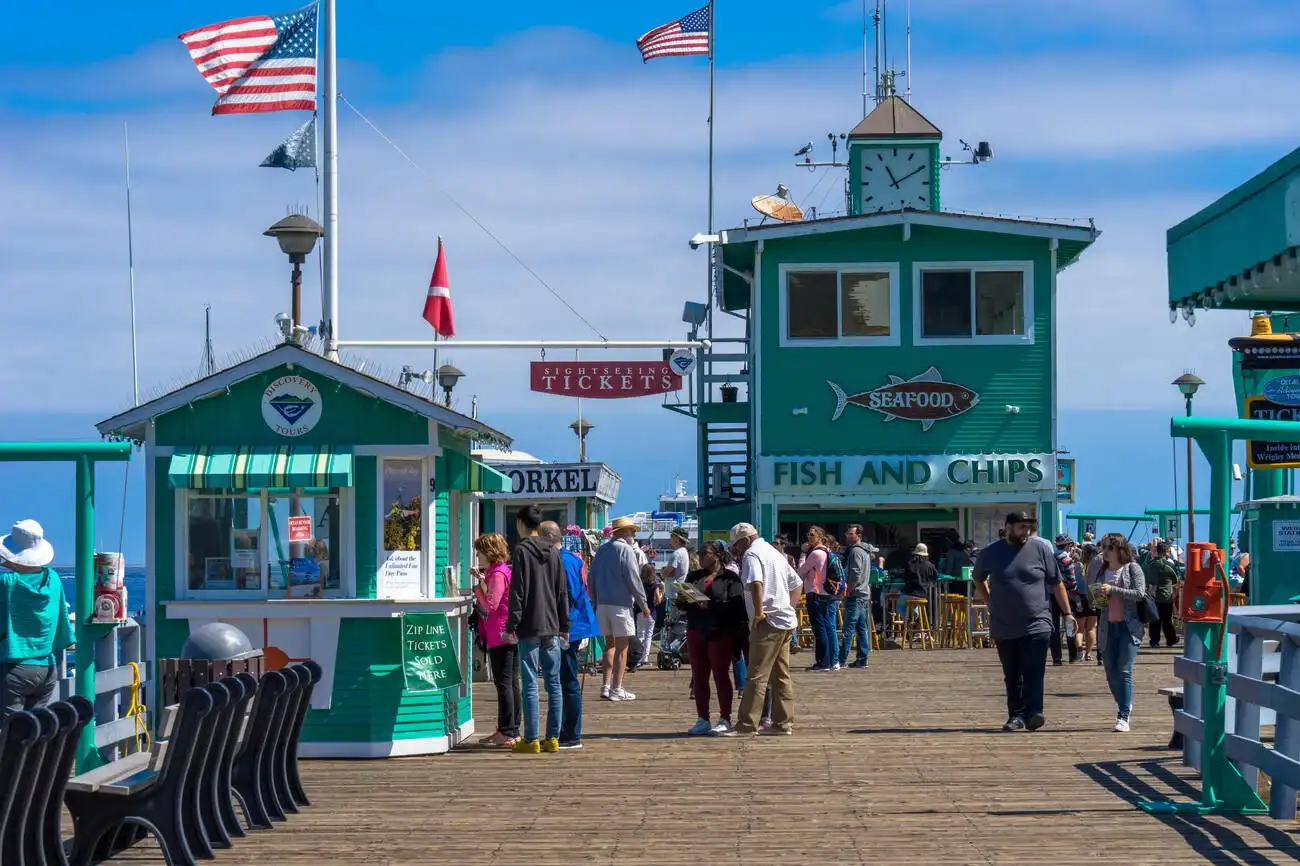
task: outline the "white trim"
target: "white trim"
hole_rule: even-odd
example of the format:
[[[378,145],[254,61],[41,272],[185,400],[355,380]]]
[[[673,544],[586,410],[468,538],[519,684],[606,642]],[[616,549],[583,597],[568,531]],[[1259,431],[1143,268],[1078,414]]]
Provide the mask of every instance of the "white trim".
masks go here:
[[[762,360],[765,353],[761,351],[763,340],[761,329],[761,310],[765,305],[762,300],[764,240],[759,238],[755,247],[754,260],[754,277],[751,287],[749,357],[750,382],[748,387],[750,408],[749,434],[751,439],[751,458],[747,467],[747,486],[751,502],[757,503],[755,496],[757,489],[757,457],[761,453],[762,435],[761,412],[762,390]],[[758,523],[759,512],[755,511],[750,517]]]
[[[421,600],[363,599],[270,599],[260,600],[220,599],[184,600],[163,602],[167,619],[190,619],[223,620],[329,618],[345,619],[360,618],[393,618],[408,612],[430,613],[441,612],[453,617],[467,615],[471,599],[467,596]]]
[[[158,597],[157,586],[157,563],[156,546],[157,542],[156,509],[155,425],[149,422],[146,426],[146,435],[143,451],[145,463],[146,504],[145,527],[146,537],[145,541],[146,595],[145,601],[154,603],[154,610],[144,606],[146,623],[152,623],[156,610]],[[145,671],[148,683],[158,683],[157,658],[157,629],[146,627],[144,631]]]
[[[1033,345],[1035,341],[1034,314],[1034,268],[1032,261],[913,261],[912,278],[913,346],[942,346]],[[927,270],[970,271],[971,313],[972,337],[940,337],[926,338],[922,336],[922,272]],[[989,271],[1018,271],[1022,273],[1022,335],[975,335],[977,316],[974,273]]]
[[[438,456],[442,454],[442,448],[434,443],[427,445],[372,445],[354,446],[351,453],[356,457],[409,457]],[[432,422],[436,427],[436,422]]]
[[[873,346],[878,347],[896,347],[901,345],[900,280],[900,265],[896,262],[806,264],[785,262],[778,265],[779,347],[784,348],[828,348]],[[836,292],[837,336],[833,338],[793,338],[788,336],[788,280],[790,272],[819,272],[835,272],[837,281]],[[889,322],[890,332],[888,336],[843,336],[842,281],[844,273],[885,273],[889,280]]]
[[[334,758],[373,759],[393,757],[441,754],[449,752],[452,746],[451,737],[443,736],[395,740],[390,742],[302,742],[297,749],[301,758]],[[459,741],[472,737],[476,729],[472,719],[463,725],[458,726],[456,734]]]
[[[1049,333],[1051,349],[1050,362],[1049,396],[1050,404],[1050,447],[1059,462],[1058,418],[1059,404],[1057,391],[1059,370],[1058,354],[1059,350],[1059,341],[1057,292],[1058,256],[1059,241],[1053,237],[1049,242],[1050,304],[1050,328]],[[1059,501],[1054,493],[1052,510],[1058,532],[1062,514]],[[1054,477],[1057,470],[1057,466],[1053,465]]]
[[[1093,243],[1101,233],[1097,229],[1049,223],[1001,219],[939,211],[909,209],[876,214],[822,219],[788,223],[775,223],[726,230],[719,232],[720,244],[752,242],[768,238],[775,239],[850,231],[900,224],[909,221],[913,224],[1008,235],[1047,238],[1053,237],[1085,243]]]

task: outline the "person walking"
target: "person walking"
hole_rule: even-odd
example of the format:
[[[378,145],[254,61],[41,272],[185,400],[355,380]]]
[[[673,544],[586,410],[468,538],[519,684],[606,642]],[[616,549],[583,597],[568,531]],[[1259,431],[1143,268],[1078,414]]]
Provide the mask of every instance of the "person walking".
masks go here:
[[[1138,616],[1137,604],[1143,603],[1146,592],[1145,574],[1136,561],[1136,553],[1125,538],[1111,536],[1106,539],[1102,547],[1103,569],[1097,592],[1101,606],[1102,657],[1108,685],[1118,708],[1113,731],[1129,732],[1133,694],[1132,671],[1146,629]]]
[[[569,609],[569,627],[567,639],[561,650],[560,678],[563,697],[563,717],[559,739],[559,750],[574,750],[583,748],[582,731],[583,698],[580,671],[587,643],[598,636],[594,610],[587,592],[584,562],[578,554],[562,546],[561,530],[557,522],[545,521],[539,529],[539,536],[557,546],[566,578]]]
[[[517,753],[558,752],[563,716],[563,700],[560,682],[561,645],[566,641],[570,623],[566,579],[559,553],[553,544],[538,536],[543,515],[536,505],[528,505],[521,509],[517,518],[518,543],[511,557],[511,578],[505,640],[518,643],[522,685],[523,737],[511,747]],[[540,741],[539,675],[544,682],[547,695],[546,738]]]
[[[29,519],[15,523],[9,534],[0,539],[0,726],[13,713],[45,706],[53,700],[57,684],[56,654],[73,645],[72,628],[62,581],[49,564],[54,559],[54,549],[46,539],[41,524]]]
[[[1178,571],[1172,559],[1170,543],[1164,542],[1157,545],[1155,558],[1145,570],[1147,589],[1155,603],[1158,613],[1158,619],[1149,623],[1149,638],[1152,649],[1158,647],[1162,630],[1167,647],[1178,646],[1179,636],[1173,620],[1175,591],[1179,581]]]
[[[637,613],[649,617],[651,613],[641,578],[644,557],[635,543],[637,524],[629,518],[619,517],[611,523],[612,541],[601,546],[593,558],[589,572],[588,590],[595,609],[598,629],[607,642],[603,662],[603,682],[600,695],[602,699],[617,701],[633,701],[637,697],[622,686],[627,663],[629,643],[636,632],[635,617]]]
[[[808,669],[813,672],[840,670],[838,639],[839,628],[837,587],[830,578],[830,541],[823,528],[815,526],[808,530],[801,560],[797,570],[801,578],[809,618],[814,637],[814,664]]]
[[[1061,641],[1065,642],[1069,664],[1076,664],[1079,656],[1077,626],[1078,618],[1080,614],[1079,595],[1079,571],[1073,555],[1075,544],[1074,540],[1067,534],[1061,533],[1054,538],[1055,554],[1069,605],[1069,609],[1063,610],[1053,601],[1053,626],[1050,638],[1050,650],[1054,666],[1062,666]],[[1065,626],[1065,613],[1074,613],[1076,625],[1076,634],[1069,634]]]
[[[1089,542],[1075,548],[1076,572],[1078,583],[1078,608],[1076,613],[1078,634],[1083,652],[1082,661],[1087,662],[1092,661],[1097,638],[1098,613],[1092,599],[1091,588],[1087,577],[1090,573],[1092,564],[1100,555],[1096,545]]]
[[[798,623],[796,611],[803,582],[782,554],[762,538],[750,523],[738,523],[730,531],[731,549],[741,562],[741,578],[746,587],[746,609],[750,622],[748,668],[735,734],[754,735],[758,733],[760,705],[770,682],[773,693],[772,725],[765,733],[789,735],[793,733],[794,689],[789,665],[791,636]]]
[[[837,660],[840,667],[867,668],[871,646],[867,621],[871,603],[870,591],[871,563],[876,550],[862,541],[863,529],[860,524],[851,524],[845,532],[843,556],[846,586],[843,601],[843,629],[840,637]],[[855,639],[857,644],[855,661],[849,664],[848,657]]]
[[[974,574],[975,584],[988,600],[990,635],[995,642],[1003,670],[1008,716],[1002,730],[1009,732],[1040,729],[1045,723],[1044,706],[1044,680],[1049,637],[1052,629],[1052,599],[1066,612],[1067,623],[1073,619],[1052,544],[1033,534],[1038,521],[1022,510],[1006,515],[1004,536],[983,549],[977,558]]]
[[[518,660],[518,645],[505,640],[511,573],[509,563],[510,554],[505,537],[495,533],[484,533],[472,542],[479,564],[470,572],[475,579],[474,596],[481,625],[480,630],[486,647],[493,684],[497,695],[497,726],[492,734],[478,741],[483,745],[500,747],[511,746],[518,740],[521,720],[521,690]]]

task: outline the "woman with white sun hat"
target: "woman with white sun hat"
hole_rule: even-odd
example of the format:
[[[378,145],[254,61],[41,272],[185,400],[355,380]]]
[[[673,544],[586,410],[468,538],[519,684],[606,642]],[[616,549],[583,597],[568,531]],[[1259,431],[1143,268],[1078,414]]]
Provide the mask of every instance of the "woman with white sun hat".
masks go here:
[[[73,644],[70,619],[61,578],[48,564],[54,559],[54,547],[46,540],[40,523],[30,519],[16,522],[9,533],[0,539],[0,722],[16,712],[46,705],[53,699],[57,683],[56,654]]]

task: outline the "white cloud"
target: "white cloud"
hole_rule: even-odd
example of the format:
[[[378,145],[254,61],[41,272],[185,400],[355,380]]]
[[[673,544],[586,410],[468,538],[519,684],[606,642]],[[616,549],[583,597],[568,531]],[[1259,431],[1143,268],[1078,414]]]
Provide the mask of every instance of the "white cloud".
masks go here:
[[[429,77],[400,105],[365,97],[385,88],[372,71],[345,66],[345,92],[460,201],[612,339],[679,337],[681,303],[703,294],[703,252],[690,252],[684,240],[705,226],[705,91],[701,69],[668,63],[645,66],[589,36],[522,34],[488,50],[449,52],[431,60]],[[975,75],[954,63],[930,65],[916,103],[950,135],[995,140],[1000,158],[994,165],[944,183],[948,205],[983,210],[1096,216],[1105,236],[1062,280],[1061,312],[1071,324],[1061,347],[1063,398],[1069,406],[1143,406],[1185,365],[1224,371],[1226,318],[1204,315],[1194,331],[1167,325],[1163,230],[1215,197],[1167,189],[1091,193],[1066,203],[1038,192],[1058,173],[1094,168],[1109,156],[1167,160],[1167,152],[1282,143],[1300,133],[1300,117],[1272,109],[1272,95],[1300,85],[1295,61],[1243,56],[1235,62],[1168,63],[1138,55],[1117,59],[1080,53],[1054,59],[989,56]],[[272,333],[271,317],[288,306],[286,262],[262,231],[290,205],[315,201],[312,177],[255,167],[301,117],[208,118],[210,93],[172,45],[103,66],[77,98],[117,105],[123,80],[148,71],[161,107],[130,112],[135,176],[135,231],[141,363],[145,385],[199,364],[203,303],[212,303],[218,354]],[[120,115],[40,115],[0,114],[8,134],[1,143],[0,279],[9,363],[0,368],[0,387],[9,390],[41,371],[40,409],[118,408],[130,393]],[[464,338],[590,338],[591,333],[346,109],[341,112],[343,337],[417,340],[430,334],[419,315],[438,233],[446,237],[457,320]],[[783,180],[805,195],[815,181],[790,165],[793,146],[857,122],[853,60],[834,57],[718,71],[718,223],[733,224],[749,215],[748,197]],[[568,411],[565,402],[526,391],[528,353],[463,353],[453,359],[468,374],[461,391],[481,394],[480,411]],[[376,355],[388,367],[432,360],[427,352]],[[319,285],[309,267],[304,309],[315,320]],[[1023,200],[1010,200],[1006,189],[1032,190]],[[837,180],[819,188],[834,203]]]

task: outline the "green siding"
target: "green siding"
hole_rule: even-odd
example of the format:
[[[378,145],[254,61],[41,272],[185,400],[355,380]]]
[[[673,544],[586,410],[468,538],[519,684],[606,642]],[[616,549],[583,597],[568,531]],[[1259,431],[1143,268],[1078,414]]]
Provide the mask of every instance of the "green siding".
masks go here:
[[[356,457],[354,469],[354,496],[356,571],[356,598],[372,599],[377,597],[377,580],[379,553],[378,547],[379,543],[377,523],[378,471],[378,457]]]
[[[176,657],[189,635],[188,620],[167,619],[163,602],[176,600],[175,546],[181,540],[176,537],[176,493],[170,486],[167,471],[170,457],[154,457],[154,512],[151,516],[154,528],[153,597],[149,600],[153,605],[149,618],[149,628],[153,631],[156,649],[156,658]]]
[[[342,620],[331,709],[309,711],[302,736],[308,742],[384,742],[442,736],[446,733],[444,693],[406,693],[401,666],[401,618]],[[364,648],[364,652],[348,651]]]
[[[295,375],[308,379],[319,389],[323,403],[321,419],[311,431],[292,440],[294,445],[323,444],[428,444],[428,420],[415,413],[361,393],[326,377],[297,368],[282,367],[255,376],[192,403],[156,418],[155,438],[158,445],[284,445],[287,440],[269,427],[262,418],[261,398],[266,387],[280,376]]]
[[[896,227],[768,241],[763,255],[760,386],[762,401],[762,449],[764,454],[1003,452],[1043,452],[1052,451],[1052,277],[1048,242],[1042,239],[916,226],[907,242]],[[996,261],[1033,263],[1034,344],[1003,346],[966,345],[920,346],[913,345],[913,266],[915,262],[967,262]],[[900,347],[781,347],[780,293],[784,290],[779,277],[781,264],[861,263],[899,263]],[[850,396],[888,384],[890,374],[909,380],[934,365],[946,380],[977,391],[980,403],[963,415],[939,421],[927,432],[917,422],[892,420],[877,412],[849,404],[838,421],[830,421],[836,402],[827,380],[835,382]],[[807,406],[807,415],[793,416],[791,410]],[[1021,407],[1018,415],[1006,412],[1006,404]]]

